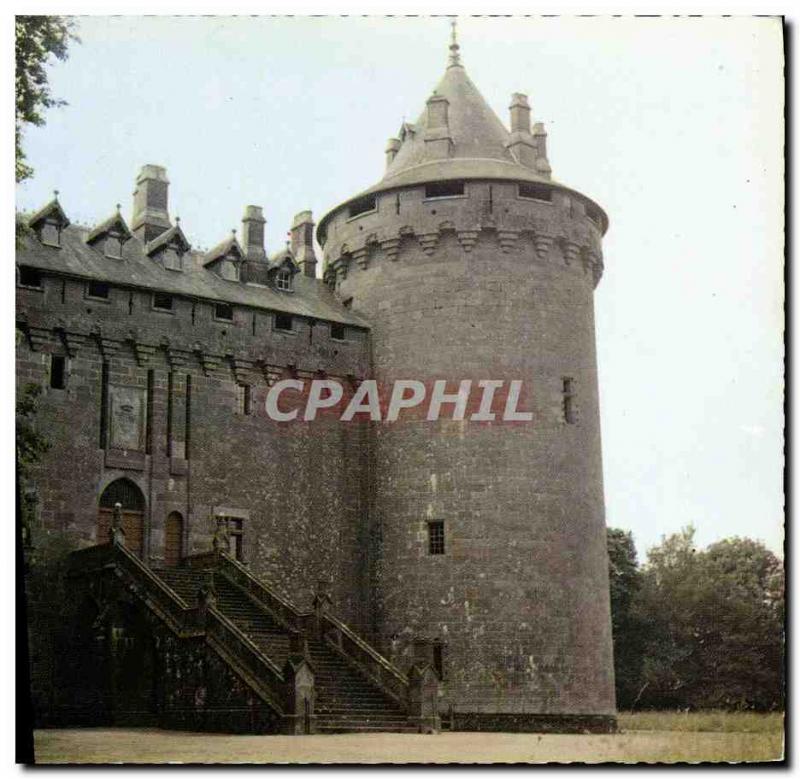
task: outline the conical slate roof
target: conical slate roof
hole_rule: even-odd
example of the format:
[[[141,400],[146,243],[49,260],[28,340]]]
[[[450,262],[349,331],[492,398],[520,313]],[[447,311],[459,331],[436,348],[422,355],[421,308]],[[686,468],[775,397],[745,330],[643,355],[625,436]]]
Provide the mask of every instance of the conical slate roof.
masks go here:
[[[432,96],[447,100],[447,126],[429,127],[430,112],[427,105],[414,124],[403,122],[397,138],[389,142],[395,144],[396,154],[378,183],[350,198],[323,216],[317,228],[318,238],[324,243],[327,223],[332,215],[347,204],[379,192],[398,188],[448,180],[473,179],[545,183],[568,192],[576,192],[549,177],[549,165],[544,173],[535,167],[523,165],[511,151],[513,136],[483,97],[460,62],[459,47],[453,38],[448,67],[433,91]],[[426,134],[430,137],[448,137],[450,141],[447,155],[435,154],[426,147]]]
[[[507,147],[510,139],[510,133],[487,103],[467,74],[464,67],[459,64],[448,67],[444,75],[435,88],[433,94],[445,98],[448,102],[448,124],[449,134],[452,139],[452,152],[448,159],[434,162],[439,166],[456,161],[498,161],[520,167]],[[388,168],[381,183],[392,185],[392,180],[400,176],[404,178],[417,166],[431,164],[432,160],[426,159],[424,135],[428,127],[428,113],[425,109],[413,126],[404,125],[401,132],[405,137],[395,158]],[[419,175],[425,175],[423,171],[418,171]]]

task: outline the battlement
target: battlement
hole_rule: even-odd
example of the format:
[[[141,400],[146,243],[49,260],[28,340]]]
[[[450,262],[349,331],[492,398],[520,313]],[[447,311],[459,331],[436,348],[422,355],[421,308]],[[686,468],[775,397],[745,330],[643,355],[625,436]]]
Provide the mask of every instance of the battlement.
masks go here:
[[[324,278],[330,286],[336,289],[349,273],[386,261],[401,261],[404,248],[415,241],[426,255],[433,256],[441,239],[448,234],[455,235],[461,249],[469,254],[477,241],[487,238],[494,240],[502,254],[518,250],[527,242],[535,259],[561,261],[566,265],[578,267],[591,276],[595,287],[603,272],[602,235],[606,223],[604,214],[593,202],[581,195],[557,186],[521,182],[451,181],[378,193],[371,200],[353,201],[327,217],[325,234],[317,237],[324,246],[325,262]]]

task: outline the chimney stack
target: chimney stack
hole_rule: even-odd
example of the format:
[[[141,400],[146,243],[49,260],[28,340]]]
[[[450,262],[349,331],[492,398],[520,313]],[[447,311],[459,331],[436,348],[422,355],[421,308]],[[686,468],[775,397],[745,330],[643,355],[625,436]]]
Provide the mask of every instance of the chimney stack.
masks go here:
[[[536,123],[534,126],[533,135],[536,152],[536,161],[535,166],[537,171],[547,178],[551,177],[551,168],[547,156],[546,140],[547,136],[543,123]]]
[[[401,141],[397,138],[391,138],[387,141],[386,154],[386,167],[389,167],[395,158],[401,145]]]
[[[510,108],[510,112],[511,132],[522,132],[530,134],[531,128],[531,110],[528,101],[527,96],[521,93],[513,93]]]
[[[309,209],[297,214],[292,221],[290,248],[296,262],[306,277],[316,278],[316,267],[317,261],[313,244],[313,237],[314,223],[312,213]]]
[[[265,221],[261,206],[247,205],[242,220],[242,242],[245,255],[247,260],[266,260],[265,243]]]
[[[449,101],[443,96],[434,93],[427,101],[427,125],[424,136],[425,151],[427,159],[445,159],[449,157],[452,149],[452,138],[450,133],[448,111]]]
[[[134,195],[133,217],[131,227],[133,233],[146,243],[153,240],[171,227],[168,211],[168,191],[169,183],[164,166],[148,164],[143,166],[136,180],[136,188]]]
[[[509,147],[512,153],[519,163],[527,167],[534,168],[536,163],[536,150],[534,138],[531,134],[531,111],[528,101],[527,96],[521,93],[513,93],[510,108],[510,115],[511,133]]]

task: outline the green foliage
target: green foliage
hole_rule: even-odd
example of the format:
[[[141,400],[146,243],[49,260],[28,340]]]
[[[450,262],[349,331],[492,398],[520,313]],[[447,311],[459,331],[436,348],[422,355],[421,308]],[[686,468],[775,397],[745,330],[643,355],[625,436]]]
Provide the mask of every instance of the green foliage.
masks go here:
[[[57,16],[17,16],[15,20],[16,52],[16,67],[15,80],[16,102],[15,122],[16,182],[32,177],[33,169],[26,164],[22,144],[23,124],[44,125],[44,111],[49,108],[64,105],[64,101],[52,97],[45,67],[52,56],[63,61],[68,57],[67,48],[70,40],[78,40],[73,32],[74,24],[73,20]]]
[[[609,549],[614,635],[620,708],[712,708],[769,710],[783,706],[783,651],[784,579],[782,562],[759,542],[738,538],[725,539],[702,550],[695,549],[693,528],[685,528],[649,551],[647,564],[634,573],[635,561],[624,532],[609,530]]]
[[[637,693],[642,665],[642,633],[632,606],[641,587],[641,578],[632,533],[617,529],[608,529],[607,534],[612,624],[617,701],[619,708],[630,708]]]
[[[26,385],[16,398],[16,458],[17,476],[20,499],[19,511],[23,535],[26,541],[30,539],[30,534],[35,512],[35,499],[29,491],[31,468],[49,448],[49,444],[45,438],[35,427],[36,402],[42,390],[40,385],[31,383]]]

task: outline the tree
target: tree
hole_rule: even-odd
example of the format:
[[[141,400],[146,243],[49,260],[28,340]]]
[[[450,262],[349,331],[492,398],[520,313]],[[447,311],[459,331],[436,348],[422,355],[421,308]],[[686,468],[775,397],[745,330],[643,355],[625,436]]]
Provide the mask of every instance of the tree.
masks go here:
[[[636,615],[632,609],[641,586],[641,579],[632,532],[609,528],[607,532],[611,608],[617,702],[619,709],[627,709],[631,707],[639,691],[642,665],[642,632]]]
[[[44,125],[44,111],[51,107],[65,105],[64,101],[53,97],[49,86],[46,67],[51,56],[63,61],[68,57],[67,49],[69,41],[78,39],[74,34],[74,21],[65,17],[53,16],[17,16],[15,20],[16,44],[16,74],[15,78],[16,96],[15,129],[16,182],[32,177],[33,170],[25,161],[25,155],[22,149],[22,133],[24,124]]]
[[[642,569],[641,585],[634,612],[644,635],[641,680],[641,705],[657,708],[748,708],[765,709],[781,707],[783,698],[782,566],[778,558],[757,541],[737,538],[725,539],[700,552],[694,546],[694,528],[686,528],[649,551],[647,565]]]

